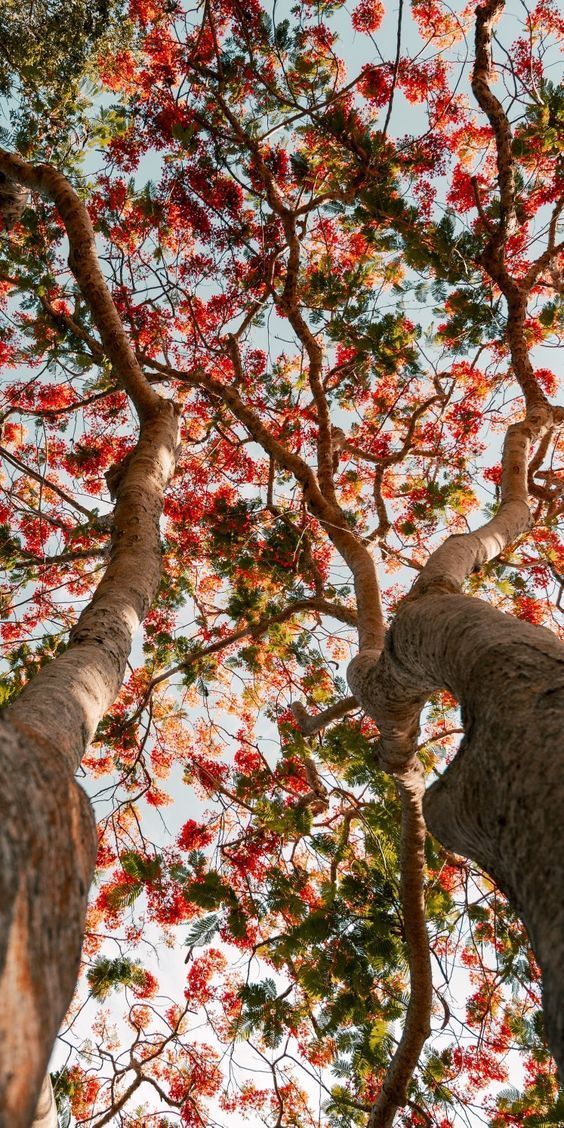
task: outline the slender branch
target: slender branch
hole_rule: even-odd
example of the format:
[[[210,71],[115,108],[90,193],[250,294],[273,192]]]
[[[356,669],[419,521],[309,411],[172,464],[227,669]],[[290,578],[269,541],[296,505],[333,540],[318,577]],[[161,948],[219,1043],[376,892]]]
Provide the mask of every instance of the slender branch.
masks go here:
[[[424,788],[423,767],[417,763],[403,773],[397,774],[396,779],[402,807],[400,843],[400,894],[410,977],[410,997],[402,1035],[389,1067],[379,1096],[370,1113],[368,1128],[391,1128],[397,1110],[406,1104],[408,1086],[419,1061],[423,1046],[430,1033],[430,1020],[432,1001],[432,975],[428,935],[425,921],[424,878],[426,829],[422,811]]]
[[[67,504],[79,512],[86,516],[89,521],[93,520],[96,516],[91,510],[83,506],[75,499],[70,496],[66,491],[39,472],[28,466],[12,453],[4,447],[0,445],[0,455],[13,465],[14,467],[35,480],[41,485],[43,489],[48,490],[57,495]]]
[[[100,1118],[96,1120],[95,1128],[102,1128],[113,1121],[115,1117],[127,1103],[131,1097],[139,1088],[145,1080],[145,1078],[141,1071],[137,1071],[133,1081],[129,1084],[120,1097]]]
[[[377,455],[358,446],[343,436],[338,447],[376,465],[373,486],[373,493],[378,519],[378,527],[370,534],[369,541],[384,538],[391,527],[391,524],[382,492],[383,480],[387,468],[402,461],[411,448],[416,425],[420,418],[433,403],[443,400],[443,395],[436,394],[420,404],[412,414],[405,437],[400,448],[396,451],[386,456]]]
[[[146,689],[141,703],[132,716],[128,719],[127,724],[133,723],[142,712],[155,688],[178,673],[186,672],[192,665],[226,649],[230,646],[246,637],[261,638],[272,626],[283,623],[295,615],[310,610],[333,617],[352,626],[357,626],[357,616],[354,609],[316,597],[307,599],[297,600],[289,604],[280,611],[255,622],[249,622],[243,627],[217,640],[205,647],[201,647],[195,650],[181,662],[157,675],[150,681]]]
[[[556,235],[558,228],[558,221],[564,207],[564,196],[555,203],[549,224],[548,240],[546,249],[531,265],[523,281],[523,287],[529,291],[532,287],[545,267],[550,265],[554,259],[558,257],[564,250],[564,242],[556,243]]]
[[[277,303],[289,322],[305,350],[309,361],[308,377],[317,412],[318,428],[318,472],[321,491],[332,503],[336,503],[333,481],[331,431],[330,414],[322,380],[322,348],[302,316],[299,306],[297,289],[300,264],[300,242],[297,234],[295,214],[284,199],[274,177],[264,160],[259,143],[247,134],[219,91],[215,91],[214,96],[225,117],[230,124],[239,140],[253,157],[262,180],[269,203],[273,211],[281,220],[289,251],[285,280],[282,294],[276,297]]]
[[[105,548],[90,548],[65,551],[56,555],[43,557],[33,554],[19,548],[19,553],[23,557],[22,564],[34,565],[38,567],[52,567],[67,563],[73,563],[79,560],[87,560],[102,557],[105,553]]]
[[[93,356],[98,360],[103,360],[107,354],[100,342],[95,338],[69,314],[64,311],[59,311],[49,300],[43,293],[38,295],[41,304],[44,310],[51,318],[55,324],[59,326],[64,325],[66,329],[72,330],[73,335],[87,344]]]
[[[70,247],[69,264],[84,298],[90,309],[106,353],[136,409],[140,420],[159,409],[162,399],[151,387],[139,365],[101,271],[96,250],[94,230],[86,208],[68,181],[59,171],[49,164],[32,165],[18,155],[0,149],[0,171],[20,185],[48,196],[55,205],[64,223]]]
[[[413,412],[409,422],[407,431],[400,448],[396,451],[388,455],[377,455],[360,447],[345,437],[339,446],[349,452],[356,455],[364,460],[374,463],[379,467],[384,468],[402,461],[410,449],[417,423],[430,406],[443,399],[442,395],[436,394],[419,404]]]
[[[505,6],[505,0],[488,0],[483,4],[476,8],[475,61],[472,76],[472,90],[478,103],[487,116],[495,136],[498,159],[498,181],[500,194],[501,218],[494,240],[496,253],[502,253],[503,244],[510,223],[515,217],[514,182],[514,168],[512,150],[512,137],[509,123],[502,105],[490,89],[490,82],[492,71],[492,28],[499,18]]]
[[[382,137],[386,137],[391,118],[401,56],[402,18],[403,20],[403,0],[399,0],[396,39],[396,52],[393,67],[392,84],[390,92],[385,120],[382,129]]]
[[[350,568],[353,576],[358,609],[359,645],[364,649],[381,649],[385,631],[385,623],[373,558],[367,548],[348,525],[345,515],[337,504],[333,504],[322,494],[316,474],[304,460],[273,436],[256,411],[246,403],[232,384],[224,384],[201,369],[185,372],[154,360],[146,359],[147,365],[175,380],[197,387],[202,387],[225,403],[250,434],[277,463],[289,471],[302,486],[308,508],[320,522],[334,545]]]
[[[374,475],[373,488],[373,494],[378,520],[378,525],[370,535],[370,540],[384,539],[391,527],[391,523],[382,491],[383,481],[386,468],[383,464],[378,466]]]
[[[509,274],[505,260],[506,239],[517,219],[515,205],[515,178],[511,128],[505,110],[490,88],[492,69],[492,29],[504,8],[506,0],[487,0],[476,8],[476,54],[472,77],[472,89],[478,103],[488,118],[495,137],[500,203],[500,221],[491,232],[480,261],[506,297],[508,311],[507,336],[515,376],[523,392],[528,413],[535,409],[542,411],[548,407],[548,400],[538,383],[530,360],[525,331],[528,295],[541,269],[552,257],[552,252],[535,263],[524,280],[518,281]],[[556,220],[553,215],[553,223],[549,232],[549,245],[555,236]]]
[[[495,229],[490,219],[485,212],[483,206],[479,191],[478,178],[474,175],[471,180],[475,204],[484,227],[492,239],[495,234]]]

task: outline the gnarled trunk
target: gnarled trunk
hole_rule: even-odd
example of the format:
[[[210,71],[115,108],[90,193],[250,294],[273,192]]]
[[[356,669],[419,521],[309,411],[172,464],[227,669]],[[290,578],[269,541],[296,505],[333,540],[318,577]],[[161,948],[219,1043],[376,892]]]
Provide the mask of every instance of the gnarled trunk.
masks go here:
[[[385,764],[400,766],[402,752],[410,746],[422,702],[435,690],[448,689],[460,702],[465,736],[452,763],[426,793],[424,808],[428,829],[448,848],[473,859],[493,877],[525,923],[542,976],[546,1028],[549,1044],[560,1069],[564,1073],[564,694],[564,647],[550,631],[509,617],[482,601],[462,595],[440,593],[406,600],[391,628],[379,663],[356,658],[350,678],[351,687],[371,715],[382,717],[382,751]]]

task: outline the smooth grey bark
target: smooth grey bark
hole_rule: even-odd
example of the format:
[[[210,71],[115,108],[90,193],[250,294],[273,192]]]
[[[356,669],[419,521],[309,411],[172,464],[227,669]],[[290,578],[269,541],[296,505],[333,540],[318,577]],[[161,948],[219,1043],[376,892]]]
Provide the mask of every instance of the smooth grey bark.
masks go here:
[[[447,688],[460,703],[465,736],[452,763],[425,795],[424,812],[429,830],[449,849],[472,859],[491,875],[524,922],[542,975],[543,999],[548,1043],[564,1077],[564,645],[549,630],[509,617],[481,600],[454,593],[432,593],[404,601],[387,636],[379,662],[361,656],[352,662],[349,680],[356,697],[372,716],[383,718],[381,752],[383,765],[397,771],[413,754],[420,708],[432,692]]]

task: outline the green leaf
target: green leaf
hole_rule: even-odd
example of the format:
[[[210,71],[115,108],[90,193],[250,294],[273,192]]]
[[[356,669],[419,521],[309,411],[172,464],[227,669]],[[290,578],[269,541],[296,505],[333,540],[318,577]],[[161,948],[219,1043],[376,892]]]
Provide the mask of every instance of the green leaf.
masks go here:
[[[187,899],[205,909],[214,909],[225,903],[232,903],[236,901],[235,895],[230,887],[221,877],[217,871],[208,871],[201,880],[189,882],[185,887],[184,892]]]
[[[97,999],[104,1000],[111,991],[121,986],[130,986],[142,983],[144,978],[144,970],[140,964],[135,963],[124,957],[113,959],[103,956],[96,959],[87,972],[87,978],[92,996]]]
[[[389,1028],[389,1023],[385,1020],[382,1019],[372,1024],[368,1040],[370,1050],[373,1051],[378,1048],[387,1036]]]
[[[192,948],[207,945],[211,940],[219,928],[219,918],[217,914],[211,914],[211,915],[199,918],[192,925],[184,942],[185,946]]]
[[[146,858],[134,851],[126,851],[120,857],[120,861],[123,871],[129,876],[133,878],[140,883],[153,882],[157,881],[161,875],[161,858],[159,854],[151,858]]]

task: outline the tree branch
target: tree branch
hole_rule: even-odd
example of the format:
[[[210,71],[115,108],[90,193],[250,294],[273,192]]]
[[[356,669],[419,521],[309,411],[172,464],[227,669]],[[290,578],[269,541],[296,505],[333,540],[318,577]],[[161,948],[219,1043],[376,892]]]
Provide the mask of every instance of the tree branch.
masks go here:
[[[95,519],[96,515],[93,511],[85,507],[69,495],[66,491],[43,475],[39,472],[28,466],[4,447],[0,445],[0,455],[18,469],[24,474],[32,478],[40,484],[42,488],[56,494],[67,504],[85,516],[90,521]]]
[[[373,559],[368,549],[349,526],[345,515],[338,505],[332,503],[322,494],[316,474],[305,461],[274,437],[255,410],[246,403],[233,385],[223,383],[200,368],[191,372],[185,372],[151,359],[146,359],[147,365],[171,378],[206,390],[223,401],[251,435],[277,463],[292,473],[302,487],[308,508],[320,522],[335,547],[340,553],[352,572],[358,609],[359,645],[363,648],[380,649],[386,632],[379,588]]]
[[[514,182],[514,172],[511,129],[504,108],[491,90],[490,85],[492,70],[492,28],[499,18],[505,6],[505,0],[488,0],[483,4],[476,8],[475,61],[472,76],[472,90],[478,103],[487,116],[495,136],[498,162],[498,181],[500,194],[501,216],[498,228],[493,238],[493,242],[496,253],[503,255],[503,245],[510,223],[515,217]]]
[[[432,1001],[432,976],[428,935],[425,920],[424,881],[426,827],[422,811],[424,782],[422,766],[418,763],[396,777],[402,810],[400,840],[400,894],[410,977],[410,997],[402,1035],[385,1077],[381,1092],[370,1113],[368,1128],[391,1128],[397,1109],[406,1105],[408,1086],[419,1061],[423,1046],[430,1033],[430,1020]]]
[[[265,634],[272,626],[283,623],[295,615],[310,610],[331,616],[352,626],[357,626],[357,616],[354,609],[316,597],[293,601],[280,611],[255,622],[249,622],[243,627],[205,646],[193,651],[186,659],[151,679],[140,704],[133,715],[128,719],[127,724],[133,723],[144,709],[154,689],[160,684],[176,674],[186,671],[195,663],[220,652],[246,637],[258,638]]]
[[[291,707],[294,718],[303,735],[310,736],[322,731],[330,723],[358,710],[359,704],[355,697],[350,696],[329,707],[318,714],[314,715],[309,714],[306,708],[299,702],[294,702]]]
[[[99,266],[95,243],[95,234],[86,208],[66,178],[50,164],[31,165],[19,156],[0,149],[0,171],[19,184],[49,197],[55,205],[64,223],[70,247],[69,264],[82,294],[90,309],[106,353],[136,409],[140,420],[159,409],[162,401],[147,380],[136,358]]]

